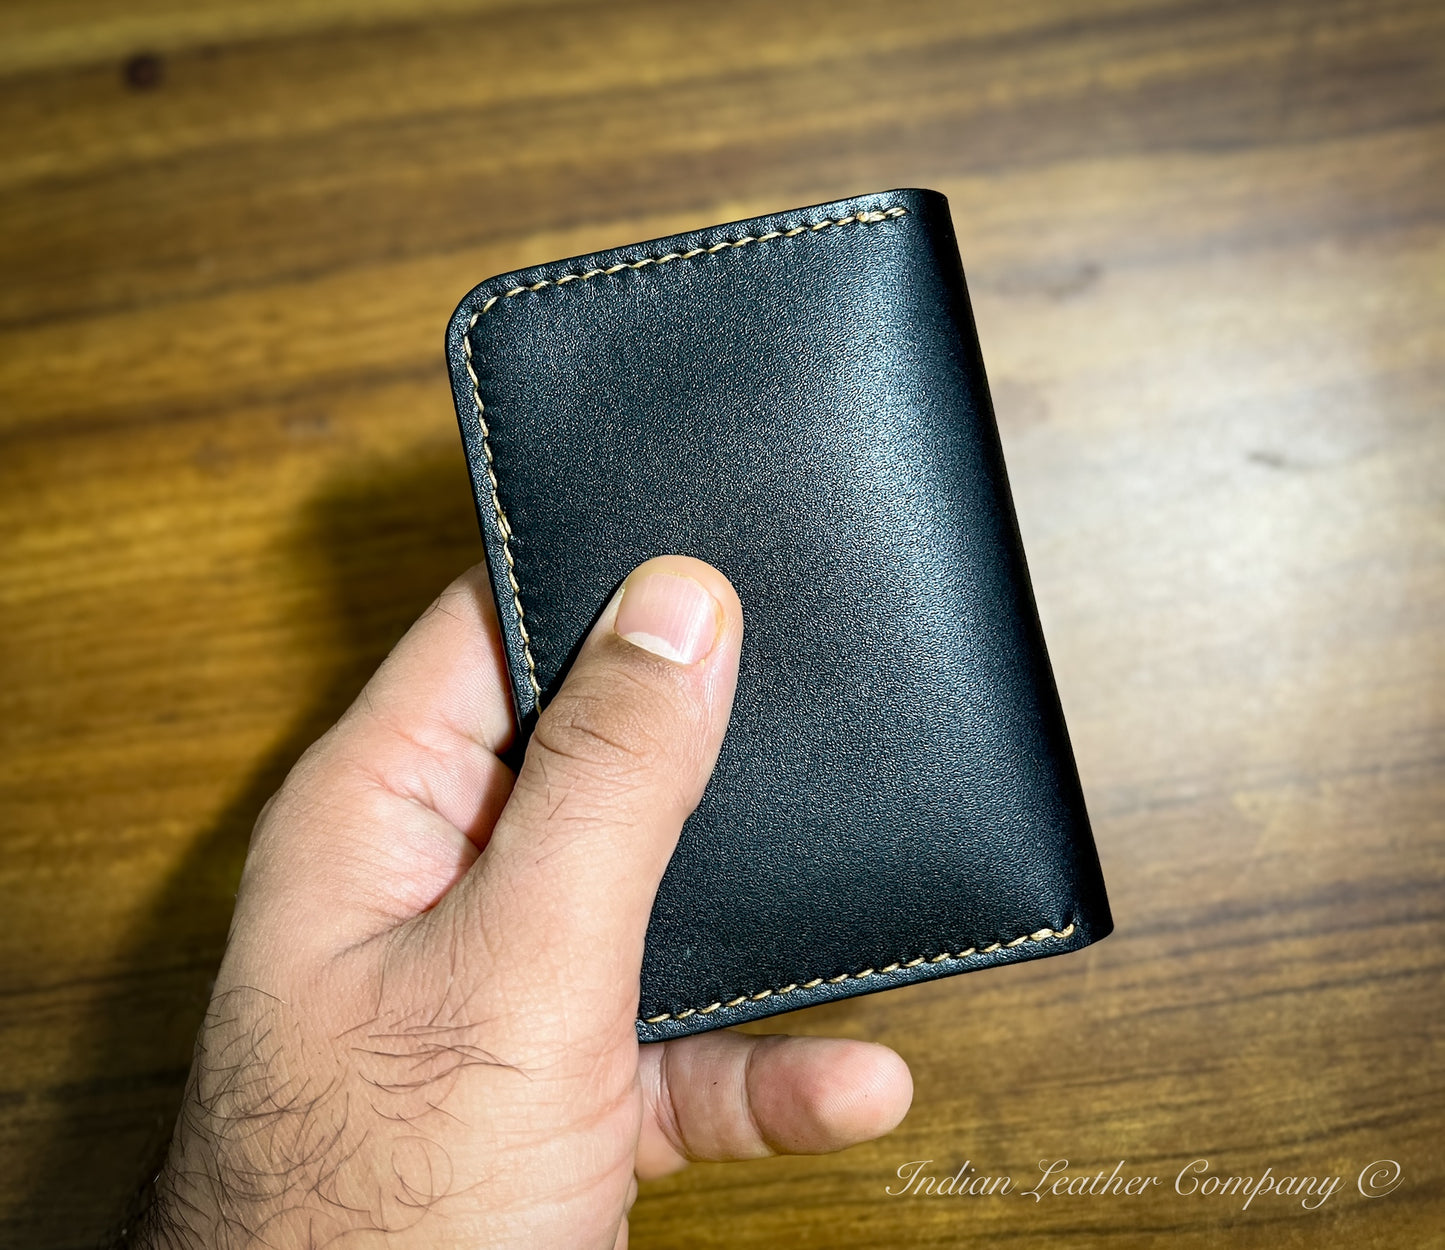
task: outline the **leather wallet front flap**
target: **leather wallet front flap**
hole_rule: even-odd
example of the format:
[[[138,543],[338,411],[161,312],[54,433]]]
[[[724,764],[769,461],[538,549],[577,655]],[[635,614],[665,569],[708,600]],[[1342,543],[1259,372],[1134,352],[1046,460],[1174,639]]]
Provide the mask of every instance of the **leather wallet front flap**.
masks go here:
[[[648,1041],[940,975],[1077,948],[1106,935],[1112,925],[1073,760],[1032,597],[946,200],[935,192],[903,189],[780,214],[519,271],[481,284],[461,303],[448,331],[448,356],[523,733],[560,682],[581,639],[629,570],[653,554],[688,553],[714,564],[734,582],[745,608],[745,638],[733,717],[713,777],[659,889],[647,939],[637,1031]]]

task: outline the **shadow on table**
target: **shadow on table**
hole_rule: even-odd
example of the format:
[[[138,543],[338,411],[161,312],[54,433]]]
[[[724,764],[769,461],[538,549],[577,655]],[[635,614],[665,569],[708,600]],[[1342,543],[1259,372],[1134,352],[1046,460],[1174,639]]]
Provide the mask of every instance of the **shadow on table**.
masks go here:
[[[306,642],[322,671],[311,685],[326,692],[299,716],[276,749],[258,764],[218,821],[200,837],[129,936],[123,973],[89,988],[89,1018],[76,1049],[84,1056],[69,1084],[48,1094],[53,1103],[38,1119],[51,1130],[35,1154],[30,1215],[10,1227],[28,1245],[88,1247],[116,1233],[105,1225],[120,1216],[163,1157],[190,1062],[191,1048],[225,944],[237,884],[253,822],[298,756],[338,717],[405,629],[448,581],[483,555],[461,451],[452,440],[438,441],[404,462],[370,464],[333,482],[311,504],[285,554],[330,589],[326,620],[296,622],[309,635],[331,640]]]

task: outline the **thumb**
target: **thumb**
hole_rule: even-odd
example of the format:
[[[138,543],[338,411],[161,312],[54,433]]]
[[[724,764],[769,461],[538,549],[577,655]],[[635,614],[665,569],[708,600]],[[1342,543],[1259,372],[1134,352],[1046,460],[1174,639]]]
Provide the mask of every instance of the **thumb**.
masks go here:
[[[663,555],[634,569],[588,635],[566,680],[538,718],[516,783],[484,853],[446,902],[461,912],[448,919],[481,941],[490,973],[512,999],[544,999],[550,1006],[566,1001],[564,1016],[596,1027],[605,1018],[632,1029],[643,943],[654,895],[684,822],[702,796],[723,738],[733,700],[742,631],[742,607],[728,580],[712,566],[688,557]]]

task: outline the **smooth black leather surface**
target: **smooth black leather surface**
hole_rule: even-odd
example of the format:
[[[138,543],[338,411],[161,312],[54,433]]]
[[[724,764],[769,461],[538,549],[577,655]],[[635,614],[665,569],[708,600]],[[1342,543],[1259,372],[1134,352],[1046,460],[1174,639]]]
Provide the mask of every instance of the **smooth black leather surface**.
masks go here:
[[[630,569],[656,553],[691,553],[721,568],[739,589],[747,623],[734,714],[713,778],[663,880],[649,929],[637,1032],[644,1041],[676,1036],[857,993],[1081,947],[1109,933],[1111,917],[1027,575],[947,204],[936,192],[903,189],[777,214],[528,269],[484,282],[463,300],[448,329],[448,356],[523,732],[545,702],[589,626]]]

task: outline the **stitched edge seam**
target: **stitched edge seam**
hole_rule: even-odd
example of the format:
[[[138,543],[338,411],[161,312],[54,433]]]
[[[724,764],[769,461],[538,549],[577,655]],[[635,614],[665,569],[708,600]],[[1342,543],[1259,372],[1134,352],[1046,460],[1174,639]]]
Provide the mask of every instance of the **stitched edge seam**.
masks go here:
[[[730,1000],[714,1002],[707,1006],[637,1019],[637,1023],[658,1024],[671,1020],[684,1020],[694,1015],[708,1015],[715,1012],[792,993],[798,990],[815,988],[824,984],[833,984],[911,969],[927,963],[935,964],[966,959],[980,955],[1017,947],[1025,943],[1067,938],[1074,933],[1077,924],[1072,921],[1063,929],[1042,928],[1006,942],[997,941],[983,947],[971,947],[958,952],[944,952],[929,958],[921,957],[905,962],[896,962],[880,968],[871,968],[827,978],[814,978],[803,983],[794,983],[775,989],[767,989],[756,993],[740,995]]]
[[[705,248],[696,248],[585,271],[512,288],[498,295],[491,295],[470,319],[463,339],[466,367],[471,381],[494,511],[503,539],[503,550],[529,681],[536,702],[540,707],[541,695],[530,638],[526,628],[515,564],[511,551],[512,531],[500,501],[498,483],[478,377],[473,367],[470,333],[480,319],[500,301],[553,286],[560,287],[572,281],[584,281],[630,269],[634,270],[706,254],[714,254],[778,238],[790,238],[852,223],[871,224],[903,216],[908,210],[900,206],[893,206],[883,210],[863,211],[844,217],[722,242]]]
[[[540,705],[541,690],[536,677],[535,665],[521,603],[520,590],[510,545],[512,532],[499,498],[497,477],[489,437],[489,429],[479,391],[479,380],[472,363],[471,330],[483,313],[479,312],[470,319],[463,341],[467,371],[471,380],[478,421],[482,437],[482,446],[490,488],[491,500],[502,537],[507,576],[512,590],[518,628],[522,641],[529,682],[534,693],[534,700]]]

